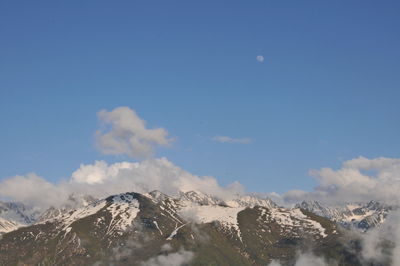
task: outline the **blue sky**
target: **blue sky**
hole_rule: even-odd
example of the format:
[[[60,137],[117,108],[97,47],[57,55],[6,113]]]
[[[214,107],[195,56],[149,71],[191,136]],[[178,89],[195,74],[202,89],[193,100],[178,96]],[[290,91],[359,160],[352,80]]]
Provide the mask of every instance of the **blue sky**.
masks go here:
[[[307,171],[327,166],[336,168],[344,161],[361,155],[370,158],[381,156],[399,158],[400,112],[400,22],[398,1],[258,1],[94,1],[1,1],[0,8],[0,178],[33,172],[53,182],[66,178],[83,163],[93,163],[96,159],[114,162],[131,159],[124,156],[102,155],[95,147],[95,132],[98,128],[96,113],[102,109],[111,110],[119,106],[127,106],[135,110],[151,127],[163,127],[176,139],[171,147],[158,150],[157,157],[164,156],[179,166],[194,174],[215,176],[224,185],[238,179],[249,191],[267,192],[272,191],[283,192],[290,189],[310,189],[316,184]],[[233,138],[251,138],[250,144],[212,142],[214,136],[229,136]],[[256,55],[264,55],[264,62],[257,62]]]

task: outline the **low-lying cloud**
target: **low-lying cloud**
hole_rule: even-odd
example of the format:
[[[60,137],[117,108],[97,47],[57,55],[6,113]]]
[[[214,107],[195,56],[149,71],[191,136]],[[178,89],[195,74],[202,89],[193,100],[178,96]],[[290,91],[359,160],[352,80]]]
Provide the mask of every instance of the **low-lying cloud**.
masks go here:
[[[11,178],[5,179],[0,182],[0,197],[11,200],[21,202],[38,209],[42,209],[50,206],[54,204],[56,205],[64,203],[72,192],[67,190],[64,183],[57,185],[53,184],[33,173],[31,173],[24,176],[16,176]]]
[[[328,266],[328,264],[324,258],[318,257],[311,253],[302,253],[297,256],[294,266]],[[282,266],[282,265],[279,261],[275,260],[268,265],[269,266]],[[333,264],[335,265],[337,265],[338,264]],[[331,264],[329,264],[329,265],[333,265]]]
[[[70,178],[57,184],[52,183],[35,174],[30,174],[3,179],[0,183],[0,198],[26,203],[30,205],[39,206],[59,205],[72,194],[88,194],[99,198],[115,194],[132,191],[144,193],[154,190],[159,190],[169,195],[178,195],[180,191],[189,191],[193,190],[217,196],[221,198],[228,199],[244,192],[244,188],[238,181],[226,187],[219,186],[216,178],[209,176],[198,176],[190,173],[175,165],[166,158],[150,159],[139,162],[122,162],[110,164],[104,161],[97,161],[92,164],[82,164],[77,170],[72,173]],[[366,202],[374,200],[390,204],[399,204],[400,200],[398,192],[400,188],[400,159],[385,158],[369,159],[361,157],[344,162],[341,168],[336,170],[329,168],[311,171],[311,175],[317,179],[320,184],[311,192],[296,190],[291,190],[282,195],[270,194],[275,201],[282,204],[288,204],[297,203],[303,200],[316,200],[330,204],[336,204],[352,202]]]
[[[193,258],[194,254],[193,252],[182,249],[178,251],[178,252],[165,254],[161,254],[146,261],[140,264],[142,266],[176,266],[187,265]]]
[[[399,226],[400,220],[400,211],[395,211],[390,213],[385,221],[381,226],[371,229],[367,233],[361,234],[362,257],[365,261],[365,264],[377,263],[381,263],[383,265],[387,265],[400,266],[400,230]]]
[[[309,192],[298,190],[289,191],[282,195],[284,202],[291,203],[298,202],[305,199],[316,200],[328,203],[360,202],[364,202],[372,200],[376,200],[390,204],[400,204],[400,198],[399,194],[400,188],[400,159],[382,157],[374,159],[369,159],[364,157],[360,157],[352,160],[345,161],[340,169],[335,170],[331,168],[323,168],[319,170],[314,170],[310,171],[310,175],[314,177],[318,182],[318,186],[313,191]]]
[[[180,168],[165,158],[150,159],[139,162],[124,162],[109,164],[104,161],[97,161],[93,164],[82,164],[77,170],[73,172],[69,180],[64,181],[58,184],[53,184],[34,174],[29,174],[25,176],[16,176],[0,181],[0,197],[7,198],[12,200],[39,207],[44,208],[51,206],[57,206],[63,204],[71,194],[88,195],[98,198],[106,197],[110,195],[128,192],[134,192],[145,193],[155,190],[159,190],[166,194],[173,196],[179,195],[179,192],[196,191],[214,195],[224,199],[230,199],[238,194],[243,193],[244,189],[240,183],[236,182],[226,187],[220,186],[215,178],[210,176],[200,176],[194,175]]]
[[[118,107],[111,111],[103,110],[98,112],[98,118],[103,127],[97,131],[97,146],[103,154],[116,155],[127,155],[135,159],[142,159],[151,157],[154,153],[154,148],[161,146],[166,146],[172,142],[172,139],[167,137],[168,133],[166,129],[160,128],[150,129],[146,128],[146,122],[139,117],[136,112],[128,107]]]

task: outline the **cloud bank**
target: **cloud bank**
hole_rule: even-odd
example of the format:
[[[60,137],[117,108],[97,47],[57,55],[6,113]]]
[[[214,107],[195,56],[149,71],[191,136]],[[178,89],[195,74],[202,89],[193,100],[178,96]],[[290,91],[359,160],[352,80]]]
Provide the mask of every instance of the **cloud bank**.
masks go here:
[[[216,136],[211,139],[214,141],[215,141],[223,143],[234,143],[243,144],[247,144],[251,143],[251,139],[249,138],[234,138],[227,136]]]
[[[39,209],[43,209],[50,206],[53,203],[57,204],[64,203],[72,192],[73,191],[67,191],[64,184],[56,185],[53,184],[33,173],[30,173],[24,176],[16,176],[11,178],[5,179],[0,182],[0,198],[10,199],[11,200],[24,203],[28,205]]]
[[[97,161],[92,164],[82,164],[77,170],[72,173],[70,178],[57,184],[52,183],[33,173],[22,176],[11,177],[0,181],[0,198],[22,202],[26,204],[44,208],[52,205],[57,206],[63,204],[71,194],[87,194],[99,198],[119,193],[132,192],[146,193],[153,190],[159,190],[168,195],[175,196],[181,191],[189,191],[193,190],[217,196],[224,199],[230,199],[245,192],[244,188],[240,183],[236,182],[226,187],[220,186],[216,178],[209,176],[198,176],[190,173],[175,165],[166,158],[148,159],[141,162],[122,162],[110,164],[104,161]],[[318,180],[319,184],[313,191],[292,190],[280,195],[273,193],[268,194],[272,199],[280,204],[288,205],[305,200],[317,200],[327,204],[338,204],[352,202],[366,202],[374,200],[390,204],[400,204],[400,197],[398,193],[400,189],[400,159],[386,158],[366,159],[368,158],[361,157],[344,162],[341,168],[335,170],[330,168],[323,168],[319,170],[311,170],[311,175]]]
[[[319,170],[314,170],[310,171],[310,175],[318,181],[318,185],[313,191],[309,192],[298,190],[292,190],[282,195],[284,201],[288,203],[292,203],[307,199],[317,200],[327,203],[362,202],[373,200],[384,202],[390,204],[400,204],[400,198],[399,194],[400,188],[400,159],[380,157],[382,158],[369,159],[364,157],[358,157],[358,158],[346,161],[342,165],[340,169],[335,170],[331,168],[323,168]]]
[[[111,111],[103,110],[98,112],[98,118],[103,127],[102,129],[97,131],[97,146],[103,154],[116,155],[127,155],[135,159],[143,159],[151,157],[154,153],[154,148],[161,146],[166,146],[171,143],[172,139],[168,138],[167,139],[168,133],[164,128],[146,129],[146,122],[139,117],[135,111],[127,107],[118,107]]]
[[[29,174],[25,176],[16,176],[0,181],[0,197],[6,198],[45,209],[50,206],[58,206],[64,204],[71,194],[88,195],[98,198],[106,197],[110,195],[128,192],[134,192],[145,193],[155,190],[159,190],[166,194],[173,196],[179,195],[179,191],[186,192],[192,190],[214,195],[224,199],[229,199],[244,192],[243,186],[236,182],[227,187],[220,186],[215,178],[210,176],[200,176],[194,175],[180,168],[165,158],[150,159],[139,162],[124,162],[109,164],[104,161],[97,161],[93,164],[82,164],[77,170],[72,173],[71,177],[67,180],[58,184],[53,184],[34,174]]]

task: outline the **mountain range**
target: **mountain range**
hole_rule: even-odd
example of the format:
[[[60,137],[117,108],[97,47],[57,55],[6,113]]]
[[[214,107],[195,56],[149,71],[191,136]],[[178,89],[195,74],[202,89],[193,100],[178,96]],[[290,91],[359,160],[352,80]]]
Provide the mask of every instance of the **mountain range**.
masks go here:
[[[182,192],[177,196],[171,197],[159,191],[154,191],[145,194],[129,193],[114,195],[101,200],[92,197],[72,195],[67,203],[60,208],[50,208],[43,212],[19,203],[0,202],[0,265],[267,265],[274,262],[278,262],[283,265],[294,265],[299,255],[306,252],[321,256],[331,265],[366,265],[360,256],[360,241],[350,233],[354,229],[364,232],[381,225],[391,211],[398,208],[373,201],[366,203],[354,203],[331,207],[316,201],[304,201],[291,208],[280,207],[270,199],[253,196],[238,196],[230,201],[196,191]],[[382,265],[372,262],[367,265]]]

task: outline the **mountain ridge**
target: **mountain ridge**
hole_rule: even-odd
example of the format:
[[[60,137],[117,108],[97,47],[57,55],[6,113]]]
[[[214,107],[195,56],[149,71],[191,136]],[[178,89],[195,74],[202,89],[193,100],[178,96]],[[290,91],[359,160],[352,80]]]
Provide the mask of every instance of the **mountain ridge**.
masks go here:
[[[278,260],[287,265],[294,263],[298,249],[311,249],[318,254],[322,254],[332,260],[339,261],[346,265],[360,265],[356,255],[346,249],[347,241],[343,230],[334,222],[303,209],[280,207],[268,199],[262,199],[249,196],[224,201],[210,195],[193,191],[182,193],[176,197],[171,197],[158,191],[153,191],[145,194],[131,192],[110,196],[104,199],[96,200],[80,208],[65,210],[54,216],[4,234],[0,241],[0,264],[8,265],[23,264],[66,265],[70,264],[85,265],[96,263],[121,265],[128,263],[139,265],[157,256],[181,255],[186,254],[190,260],[186,264],[197,265],[260,265],[266,265],[274,260]]]

